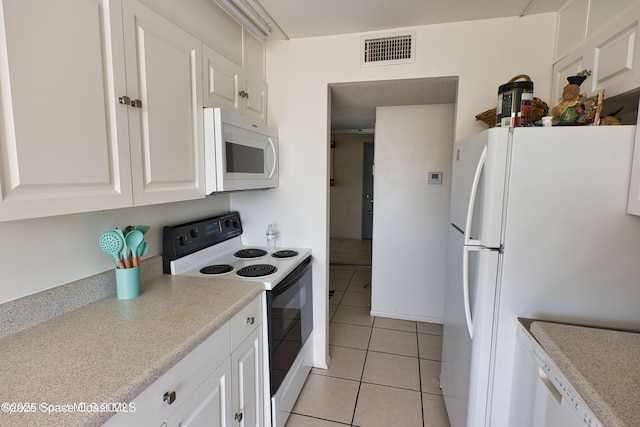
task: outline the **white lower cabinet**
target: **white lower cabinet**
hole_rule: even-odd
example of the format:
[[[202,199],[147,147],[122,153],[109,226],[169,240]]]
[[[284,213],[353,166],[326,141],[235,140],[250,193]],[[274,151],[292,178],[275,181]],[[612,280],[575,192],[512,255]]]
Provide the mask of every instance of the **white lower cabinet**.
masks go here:
[[[223,364],[216,369],[194,393],[189,397],[188,401],[178,408],[167,420],[165,425],[169,427],[171,426],[196,427],[200,426],[215,427],[224,427],[232,425],[231,388],[231,362],[228,357]]]
[[[232,377],[234,390],[233,397],[234,424],[243,427],[262,427],[263,411],[263,398],[262,329],[260,325],[247,339],[234,350],[231,356],[232,364]]]
[[[262,310],[264,295],[260,295],[157,380],[133,400],[135,412],[115,414],[104,426],[111,427],[134,427],[144,426],[189,427],[207,426],[264,427],[264,377]]]

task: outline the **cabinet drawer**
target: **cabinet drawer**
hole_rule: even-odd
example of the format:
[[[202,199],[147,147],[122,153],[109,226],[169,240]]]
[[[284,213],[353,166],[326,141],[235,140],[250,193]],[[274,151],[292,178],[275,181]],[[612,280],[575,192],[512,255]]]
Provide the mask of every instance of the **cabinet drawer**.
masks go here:
[[[262,298],[264,298],[264,293],[257,297],[230,320],[231,328],[231,347],[232,351],[248,337],[262,322]]]
[[[159,425],[185,401],[215,369],[223,363],[230,353],[230,340],[231,330],[228,322],[181,360],[133,400],[137,411],[130,413],[120,413],[110,419],[105,426],[135,426],[155,424]],[[164,401],[163,396],[167,393],[175,393],[175,400],[170,404]],[[149,419],[150,414],[153,414],[154,420]]]

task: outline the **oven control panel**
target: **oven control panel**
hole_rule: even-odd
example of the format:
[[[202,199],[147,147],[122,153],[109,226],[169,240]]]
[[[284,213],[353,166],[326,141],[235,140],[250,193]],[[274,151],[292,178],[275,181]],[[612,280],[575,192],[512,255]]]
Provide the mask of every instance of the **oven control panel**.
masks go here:
[[[234,211],[225,214],[181,224],[170,226],[165,226],[163,230],[163,269],[166,274],[170,272],[169,263],[174,260],[219,243],[242,234],[242,227],[239,213]]]

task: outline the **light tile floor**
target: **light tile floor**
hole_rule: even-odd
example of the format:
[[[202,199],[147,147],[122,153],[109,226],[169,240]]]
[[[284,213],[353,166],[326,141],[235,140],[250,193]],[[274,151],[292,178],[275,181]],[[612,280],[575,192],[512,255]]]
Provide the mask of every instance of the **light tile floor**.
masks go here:
[[[339,264],[371,266],[372,248],[372,240],[361,239],[330,238],[330,264]]]
[[[330,300],[330,329],[329,348],[331,363],[328,370],[313,368],[285,427],[353,426],[368,427],[450,427],[438,382],[442,341],[442,325],[375,317],[370,316],[371,267],[341,265],[330,265],[330,290],[334,292]]]

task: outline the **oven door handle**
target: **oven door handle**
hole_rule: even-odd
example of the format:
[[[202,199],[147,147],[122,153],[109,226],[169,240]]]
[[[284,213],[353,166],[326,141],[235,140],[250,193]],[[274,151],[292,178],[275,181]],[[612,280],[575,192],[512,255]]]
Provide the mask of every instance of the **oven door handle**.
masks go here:
[[[287,276],[271,290],[272,294],[274,297],[282,294],[294,285],[305,273],[309,266],[311,262],[311,258],[310,256],[302,262],[296,269]]]

